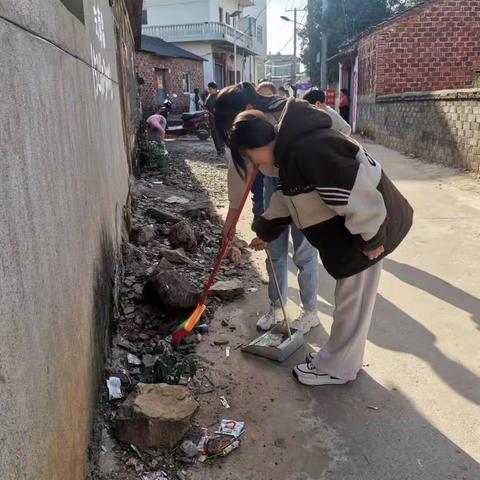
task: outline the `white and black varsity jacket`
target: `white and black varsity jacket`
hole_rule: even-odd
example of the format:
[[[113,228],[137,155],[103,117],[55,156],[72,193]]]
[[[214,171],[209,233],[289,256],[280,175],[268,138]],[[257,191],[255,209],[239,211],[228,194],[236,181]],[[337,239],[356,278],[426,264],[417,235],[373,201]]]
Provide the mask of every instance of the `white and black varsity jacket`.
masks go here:
[[[268,209],[253,227],[259,237],[266,241],[274,240],[289,223],[293,222],[319,251],[325,268],[335,279],[344,278],[365,270],[395,249],[407,234],[412,224],[413,209],[384,173],[380,164],[357,142],[330,128],[331,120],[327,115],[303,101],[290,99],[280,121],[275,148],[275,160],[279,169],[280,184],[279,191],[273,196]],[[375,261],[370,261],[363,251],[371,250],[383,244],[386,252]]]

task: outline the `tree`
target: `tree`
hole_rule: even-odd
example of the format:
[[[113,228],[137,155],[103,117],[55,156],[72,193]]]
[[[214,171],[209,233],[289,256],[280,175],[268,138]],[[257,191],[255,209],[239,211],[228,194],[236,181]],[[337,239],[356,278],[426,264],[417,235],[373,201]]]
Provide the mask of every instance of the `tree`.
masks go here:
[[[353,38],[370,27],[379,23],[390,16],[414,5],[421,0],[308,0],[308,13],[306,27],[299,32],[302,39],[303,51],[302,59],[305,65],[311,80],[317,85],[320,81],[320,74],[319,53],[321,49],[321,37],[322,33],[328,37],[328,44],[327,59],[335,54],[342,43]],[[336,77],[335,70],[329,72],[329,77]]]

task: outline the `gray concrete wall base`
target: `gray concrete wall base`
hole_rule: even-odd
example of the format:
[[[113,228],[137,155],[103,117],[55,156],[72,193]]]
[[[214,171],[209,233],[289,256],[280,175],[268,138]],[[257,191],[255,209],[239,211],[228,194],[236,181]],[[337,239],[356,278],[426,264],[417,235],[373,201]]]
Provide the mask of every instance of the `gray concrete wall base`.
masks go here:
[[[480,90],[476,89],[430,92],[420,92],[379,97],[359,97],[357,131],[385,145],[404,152],[413,154],[443,164],[463,168],[478,173],[480,170]]]
[[[57,0],[11,2],[0,0],[0,82],[2,90],[0,138],[0,479],[5,480],[77,480],[84,479],[93,408],[105,344],[105,334],[111,314],[112,288],[120,244],[123,206],[128,195],[128,167],[123,136],[119,91],[116,79],[116,47],[111,10],[106,0],[84,1],[85,25],[80,22]],[[105,36],[104,43],[94,21],[94,5],[101,11]],[[110,65],[110,75],[101,69]],[[52,15],[45,23],[44,15]]]

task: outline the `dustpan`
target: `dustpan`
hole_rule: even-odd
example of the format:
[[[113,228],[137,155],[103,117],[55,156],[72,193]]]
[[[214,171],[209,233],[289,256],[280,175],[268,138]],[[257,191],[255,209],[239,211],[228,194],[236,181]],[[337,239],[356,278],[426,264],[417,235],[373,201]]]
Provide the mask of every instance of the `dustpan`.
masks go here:
[[[283,302],[278,282],[269,251],[266,249],[267,256],[275,285],[280,304],[282,309],[284,320],[283,324],[277,324],[272,329],[258,337],[242,348],[242,352],[248,353],[267,358],[275,361],[282,362],[291,356],[297,350],[304,345],[304,339],[303,332],[297,329],[290,327]]]

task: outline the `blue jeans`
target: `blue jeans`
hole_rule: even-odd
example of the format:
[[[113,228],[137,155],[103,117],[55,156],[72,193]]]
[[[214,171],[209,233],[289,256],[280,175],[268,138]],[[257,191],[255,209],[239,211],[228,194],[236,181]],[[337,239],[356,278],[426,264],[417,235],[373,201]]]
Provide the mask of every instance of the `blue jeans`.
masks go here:
[[[291,233],[294,251],[293,256],[293,261],[298,269],[297,275],[301,300],[304,310],[316,310],[317,306],[317,294],[319,290],[319,268],[318,251],[307,240],[303,234],[296,226],[292,224],[275,240],[268,244],[268,248],[279,284],[283,302],[286,303],[288,296],[288,255],[289,233]],[[264,205],[266,211],[272,196],[276,191],[277,179],[266,176],[264,178]],[[271,304],[276,307],[280,307],[276,290],[268,260],[267,261],[267,269],[270,279],[268,289],[268,293]]]
[[[264,210],[264,175],[259,171],[251,189],[252,197],[252,211],[254,216],[258,216],[262,214]]]

